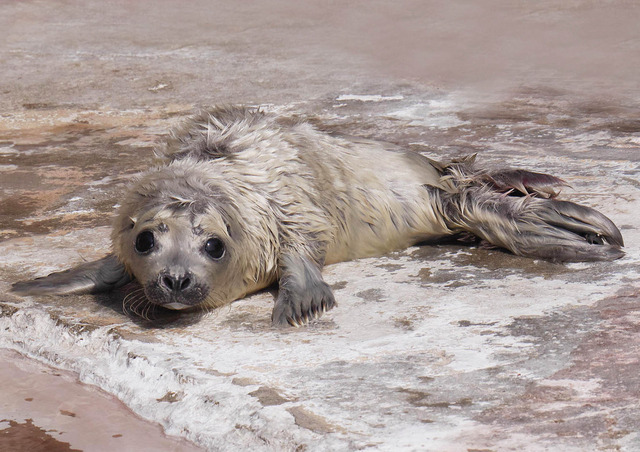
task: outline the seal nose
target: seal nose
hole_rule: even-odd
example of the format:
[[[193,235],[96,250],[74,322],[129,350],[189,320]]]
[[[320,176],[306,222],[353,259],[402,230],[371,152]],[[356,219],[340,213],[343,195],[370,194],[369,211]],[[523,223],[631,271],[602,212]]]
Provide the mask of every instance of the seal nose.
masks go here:
[[[177,275],[165,274],[161,276],[161,284],[171,292],[180,292],[184,290],[189,287],[191,283],[191,279],[189,274]]]

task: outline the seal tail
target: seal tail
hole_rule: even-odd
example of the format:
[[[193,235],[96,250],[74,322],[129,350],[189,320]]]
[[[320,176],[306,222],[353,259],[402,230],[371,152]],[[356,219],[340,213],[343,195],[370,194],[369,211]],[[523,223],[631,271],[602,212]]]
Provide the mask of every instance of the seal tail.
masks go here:
[[[493,173],[480,172],[473,169],[473,157],[442,166],[443,177],[450,179],[457,188],[456,193],[445,193],[446,215],[452,229],[470,232],[494,245],[505,248],[518,255],[561,262],[612,260],[623,256],[623,239],[619,230],[611,220],[594,209],[571,202],[554,199],[562,186],[568,185],[562,180],[550,175],[520,170],[506,170]]]

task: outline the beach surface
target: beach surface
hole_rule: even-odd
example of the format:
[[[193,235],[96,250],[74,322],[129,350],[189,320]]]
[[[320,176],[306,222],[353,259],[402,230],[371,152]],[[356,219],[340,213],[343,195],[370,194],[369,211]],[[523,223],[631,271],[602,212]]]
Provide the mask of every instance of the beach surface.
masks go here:
[[[241,450],[269,451],[400,450],[453,451],[640,450],[640,398],[640,153],[640,29],[636,26],[640,8],[631,2],[552,2],[482,1],[463,6],[442,1],[357,2],[191,2],[189,7],[170,1],[5,2],[0,5],[0,161],[0,353],[3,381],[11,382],[0,397],[0,439],[24,430],[32,440],[44,434],[64,450],[108,451],[129,440],[133,450]],[[322,273],[336,295],[339,306],[305,328],[280,330],[269,324],[276,289],[256,294],[205,315],[186,315],[154,325],[122,314],[123,292],[96,296],[20,297],[10,292],[11,283],[61,270],[108,254],[111,216],[129,180],[152,163],[154,145],[190,113],[217,103],[253,105],[285,115],[303,117],[324,130],[387,141],[440,161],[476,153],[478,162],[490,168],[509,166],[554,174],[569,182],[561,197],[601,210],[619,226],[625,239],[625,258],[612,262],[563,265],[517,257],[499,250],[450,244],[416,247],[388,255],[327,266]],[[97,428],[92,422],[98,413],[108,418]]]

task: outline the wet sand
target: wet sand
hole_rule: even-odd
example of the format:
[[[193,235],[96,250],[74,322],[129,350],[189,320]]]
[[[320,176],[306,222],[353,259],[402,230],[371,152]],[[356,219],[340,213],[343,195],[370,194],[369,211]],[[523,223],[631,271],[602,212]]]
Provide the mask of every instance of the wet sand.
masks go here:
[[[75,374],[55,369],[8,350],[0,350],[0,381],[4,384],[0,401],[0,450],[18,452],[107,451],[119,450],[152,451],[196,451],[203,450],[182,439],[167,437],[159,425],[143,420],[118,400],[95,387],[79,383]]]

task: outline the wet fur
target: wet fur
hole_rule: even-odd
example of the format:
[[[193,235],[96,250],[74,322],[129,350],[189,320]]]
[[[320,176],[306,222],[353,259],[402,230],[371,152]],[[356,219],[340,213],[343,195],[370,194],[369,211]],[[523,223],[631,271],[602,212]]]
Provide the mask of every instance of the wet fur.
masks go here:
[[[379,254],[466,232],[519,255],[556,261],[612,260],[621,256],[622,236],[610,219],[590,208],[554,199],[565,182],[553,176],[521,170],[489,172],[477,167],[473,157],[442,163],[374,141],[328,135],[303,122],[297,122],[245,108],[219,108],[196,116],[174,131],[157,153],[162,164],[141,175],[128,191],[115,217],[112,256],[40,279],[14,284],[14,290],[23,294],[99,292],[114,289],[136,278],[143,289],[130,295],[130,310],[146,316],[150,309],[145,302],[168,306],[215,308],[279,281],[279,293],[272,316],[274,324],[302,325],[336,305],[333,294],[320,273],[325,264]],[[133,251],[137,234],[145,230],[152,230],[159,243],[147,256]],[[201,250],[208,237],[217,237],[226,244],[226,255],[211,261]],[[162,285],[162,276],[189,275],[189,287],[179,293],[169,293]]]

